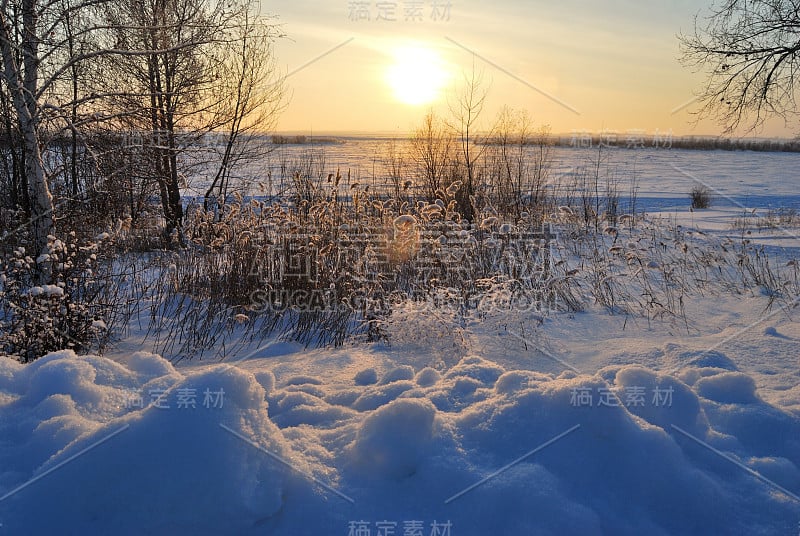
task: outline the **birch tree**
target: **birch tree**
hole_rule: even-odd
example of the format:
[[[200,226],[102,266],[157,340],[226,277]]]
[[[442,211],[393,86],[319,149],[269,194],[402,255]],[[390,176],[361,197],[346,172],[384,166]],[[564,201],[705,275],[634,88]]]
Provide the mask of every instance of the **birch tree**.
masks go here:
[[[272,129],[284,104],[284,86],[275,66],[272,51],[272,42],[278,35],[275,28],[251,17],[248,11],[244,11],[230,42],[220,50],[225,60],[220,65],[221,70],[214,100],[220,104],[215,114],[220,143],[213,145],[218,153],[214,172],[204,196],[205,207],[213,196],[223,203],[228,196],[232,173],[237,166],[243,166],[258,160],[269,150],[264,143],[264,138],[257,135]]]
[[[39,126],[40,112],[39,101],[42,89],[39,82],[41,33],[40,18],[41,4],[36,0],[22,0],[18,2],[3,2],[0,12],[0,53],[2,57],[2,77],[11,100],[15,120],[19,127],[24,151],[24,171],[27,184],[27,198],[30,214],[30,227],[34,250],[38,255],[45,252],[48,242],[47,236],[55,232],[52,197],[48,184],[41,152]]]

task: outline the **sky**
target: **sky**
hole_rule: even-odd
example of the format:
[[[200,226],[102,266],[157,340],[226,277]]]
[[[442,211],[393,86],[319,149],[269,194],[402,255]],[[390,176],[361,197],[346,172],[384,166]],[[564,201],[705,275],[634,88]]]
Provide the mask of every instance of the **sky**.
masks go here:
[[[404,135],[418,126],[429,109],[446,115],[471,72],[481,75],[488,97],[478,126],[488,130],[503,106],[530,112],[536,126],[548,125],[553,133],[602,135],[717,134],[722,130],[714,120],[696,121],[697,102],[693,100],[705,77],[680,63],[679,34],[693,32],[695,18],[709,3],[692,0],[605,0],[601,2],[570,0],[433,0],[361,1],[262,0],[261,14],[274,15],[286,37],[276,41],[275,62],[286,78],[287,104],[276,127],[278,131],[312,133],[379,133]],[[770,122],[756,135],[792,137],[795,133],[779,119]]]

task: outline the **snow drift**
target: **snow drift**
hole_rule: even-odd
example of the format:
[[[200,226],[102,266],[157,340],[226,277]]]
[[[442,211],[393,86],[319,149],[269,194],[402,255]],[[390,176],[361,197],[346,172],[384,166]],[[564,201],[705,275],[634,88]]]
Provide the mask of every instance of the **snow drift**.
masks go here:
[[[610,366],[593,375],[552,374],[504,368],[485,356],[469,355],[447,370],[398,366],[324,378],[272,373],[267,359],[255,373],[226,365],[178,370],[156,355],[138,353],[117,361],[59,351],[26,366],[0,358],[0,522],[7,533],[222,534],[356,534],[357,527],[370,527],[370,534],[403,534],[404,527],[420,527],[424,535],[446,528],[451,535],[504,534],[707,534],[712,533],[793,534],[800,519],[800,460],[800,418],[763,402],[749,377],[729,368],[690,362],[673,376],[640,366]]]

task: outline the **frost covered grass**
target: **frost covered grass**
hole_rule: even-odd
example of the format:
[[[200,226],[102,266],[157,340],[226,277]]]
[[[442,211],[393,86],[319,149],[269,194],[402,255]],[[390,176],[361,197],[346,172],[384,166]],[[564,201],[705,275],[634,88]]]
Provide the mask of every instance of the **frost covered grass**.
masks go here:
[[[736,231],[746,234],[753,231],[762,231],[772,229],[795,229],[800,227],[800,215],[795,208],[783,208],[781,209],[769,209],[762,215],[758,214],[757,211],[746,211],[740,216],[734,219],[731,224],[731,228]]]
[[[310,346],[339,345],[351,340],[392,342],[387,328],[394,312],[414,308],[422,315],[461,317],[463,323],[499,311],[543,317],[600,307],[607,313],[682,324],[687,333],[696,320],[687,313],[687,302],[723,295],[762,294],[770,298],[766,308],[789,305],[800,289],[796,263],[774,260],[764,248],[746,239],[720,238],[664,220],[626,214],[615,216],[615,222],[586,220],[577,206],[562,205],[545,217],[546,227],[536,229],[538,218],[525,213],[518,219],[487,211],[475,225],[459,220],[453,188],[435,203],[406,201],[401,206],[363,190],[356,194],[332,181],[318,201],[267,205],[258,199],[230,204],[219,214],[196,209],[189,227],[192,244],[187,250],[151,256],[145,300],[153,348],[165,355],[186,358],[213,349],[219,357],[236,354],[235,348],[277,336]]]
[[[157,220],[140,220],[134,230],[128,220],[110,226],[104,254],[92,260],[87,244],[70,246],[86,258],[74,274],[56,275],[44,285],[62,285],[64,296],[40,293],[30,274],[9,287],[25,299],[4,299],[7,322],[16,322],[29,339],[16,346],[28,348],[28,360],[61,347],[83,351],[126,336],[130,320],[146,329],[141,343],[175,361],[199,356],[230,357],[249,345],[278,337],[308,346],[339,346],[352,341],[392,343],[389,330],[395,312],[412,309],[435,318],[458,318],[461,325],[491,313],[526,314],[540,321],[554,314],[573,313],[599,307],[608,314],[682,324],[687,333],[695,321],[687,311],[687,302],[727,294],[759,293],[769,297],[768,307],[789,305],[798,288],[797,265],[775,260],[743,231],[739,239],[719,238],[635,211],[639,181],[635,175],[622,179],[601,146],[568,174],[552,177],[547,144],[518,148],[509,141],[485,147],[473,170],[483,185],[465,200],[462,165],[445,149],[434,171],[423,158],[415,176],[400,156],[390,154],[392,177],[382,188],[348,174],[325,172],[325,157],[308,150],[305,160],[284,163],[281,197],[275,198],[233,196],[220,206],[189,206],[185,230],[187,248],[153,250],[141,232],[158,235]],[[68,311],[84,311],[74,327],[50,329]],[[34,338],[65,331],[73,342],[58,336],[49,344],[34,346]],[[416,144],[426,155],[446,138]],[[791,211],[773,213],[776,225],[791,221]],[[462,213],[466,202],[475,219],[467,222]],[[53,310],[40,312],[36,303]]]
[[[689,324],[684,309],[687,301],[708,298],[722,294],[764,293],[785,306],[790,305],[800,290],[800,283],[795,263],[772,259],[763,246],[754,245],[747,237],[737,241],[730,238],[721,238],[657,219],[640,221],[636,228],[607,227],[602,234],[572,233],[569,240],[558,243],[563,255],[560,261],[568,266],[567,273],[572,286],[571,293],[576,296],[583,290],[584,303],[593,302],[602,306],[612,313],[636,314],[649,318],[678,318]]]
[[[186,231],[191,243],[188,250],[160,256],[154,275],[161,280],[149,297],[152,334],[174,346],[175,354],[190,355],[197,349],[213,346],[229,326],[242,325],[245,332],[265,336],[276,330],[306,344],[340,344],[353,335],[380,338],[379,323],[398,301],[441,295],[442,288],[457,294],[467,308],[487,288],[516,286],[518,292],[535,291],[543,296],[548,292],[540,284],[550,271],[548,236],[523,231],[531,225],[523,219],[511,224],[489,214],[476,224],[461,221],[454,198],[459,185],[453,185],[432,203],[407,197],[399,206],[396,200],[370,194],[367,187],[341,185],[337,175],[321,194],[311,187],[301,187],[292,202],[267,205],[256,199],[227,204],[219,213],[195,209]]]

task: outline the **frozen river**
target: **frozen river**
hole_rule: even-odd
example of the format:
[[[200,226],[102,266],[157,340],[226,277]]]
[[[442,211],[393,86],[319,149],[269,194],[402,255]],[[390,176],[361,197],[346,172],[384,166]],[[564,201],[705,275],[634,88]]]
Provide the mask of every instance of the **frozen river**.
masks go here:
[[[593,174],[598,159],[601,190],[607,179],[615,180],[623,207],[630,197],[631,186],[635,186],[637,193],[637,209],[652,212],[688,208],[688,194],[695,185],[704,184],[714,193],[716,208],[800,208],[800,153],[709,150],[693,150],[653,147],[630,149],[621,146],[594,148],[565,147],[551,147],[551,169],[548,184],[568,185],[580,172]],[[341,137],[334,142],[273,146],[270,153],[248,166],[240,176],[240,180],[250,185],[246,192],[253,195],[276,195],[287,188],[294,170],[310,171],[310,175],[323,177],[339,171],[346,181],[373,185],[373,191],[386,184],[391,168],[389,155],[393,152],[402,159],[401,173],[404,178],[414,178],[416,172],[408,139]],[[186,195],[202,193],[205,180],[199,176],[189,184]],[[531,162],[536,148],[529,147]]]

